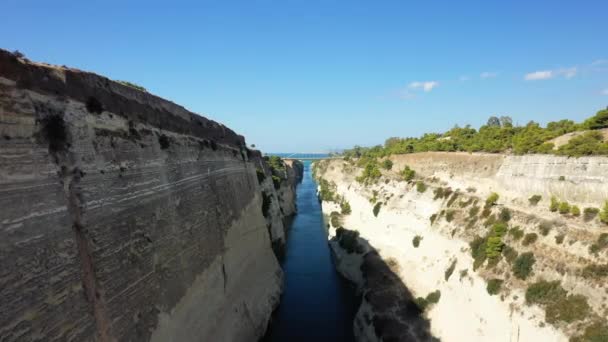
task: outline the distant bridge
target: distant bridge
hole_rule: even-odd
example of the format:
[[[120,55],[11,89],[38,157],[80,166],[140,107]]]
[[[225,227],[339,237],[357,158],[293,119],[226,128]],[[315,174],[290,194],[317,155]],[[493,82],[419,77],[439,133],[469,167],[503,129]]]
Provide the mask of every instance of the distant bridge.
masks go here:
[[[335,155],[327,153],[303,153],[293,152],[291,153],[265,153],[264,156],[276,156],[287,159],[310,160],[333,159],[337,158]]]

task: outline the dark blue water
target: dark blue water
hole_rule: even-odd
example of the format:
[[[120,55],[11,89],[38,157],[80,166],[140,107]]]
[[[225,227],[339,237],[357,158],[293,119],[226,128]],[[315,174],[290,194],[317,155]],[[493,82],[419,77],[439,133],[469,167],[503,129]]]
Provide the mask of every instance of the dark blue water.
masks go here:
[[[316,184],[311,176],[310,162],[304,162],[304,178],[297,190],[297,201],[298,213],[294,219],[288,233],[286,256],[282,265],[285,273],[285,288],[281,303],[274,316],[267,335],[263,341],[283,342],[306,341],[354,341],[352,324],[358,304],[353,289],[350,284],[336,273],[327,242],[327,236],[322,217],[321,207],[316,195]]]

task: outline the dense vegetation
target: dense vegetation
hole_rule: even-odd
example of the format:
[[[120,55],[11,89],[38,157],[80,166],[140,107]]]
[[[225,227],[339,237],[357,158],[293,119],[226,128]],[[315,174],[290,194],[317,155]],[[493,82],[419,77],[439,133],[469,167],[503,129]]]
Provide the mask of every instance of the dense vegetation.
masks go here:
[[[544,127],[535,122],[531,121],[524,126],[514,126],[510,117],[491,117],[488,122],[477,130],[468,125],[462,128],[457,126],[444,133],[427,133],[420,137],[398,138],[394,137],[386,140],[385,144],[367,148],[356,146],[352,149],[344,151],[344,156],[348,158],[358,158],[363,157],[376,158],[390,155],[432,151],[457,151],[497,153],[502,152],[511,152],[515,154],[540,153],[551,153],[570,156],[601,155],[608,155],[608,143],[603,142],[601,133],[595,130],[608,128],[608,109],[598,111],[594,116],[581,123],[576,123],[570,120],[563,120],[555,122],[550,122]],[[578,136],[574,137],[566,144],[554,149],[555,145],[549,141],[564,134],[578,131],[582,132]]]

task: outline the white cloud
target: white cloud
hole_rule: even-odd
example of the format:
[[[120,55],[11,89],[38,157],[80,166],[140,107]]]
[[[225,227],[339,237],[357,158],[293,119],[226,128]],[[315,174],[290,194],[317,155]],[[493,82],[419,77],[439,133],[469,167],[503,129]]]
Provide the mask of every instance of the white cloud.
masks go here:
[[[418,89],[423,89],[424,92],[429,92],[438,86],[440,84],[436,81],[426,81],[424,82],[414,82],[410,83],[408,87],[415,90]]]
[[[471,80],[470,79],[470,77],[466,75],[462,75],[464,76],[460,76],[459,79],[462,82]]]
[[[483,72],[480,74],[480,78],[484,79],[497,77],[498,76],[498,72]]]
[[[601,91],[602,96],[603,95],[604,95],[608,96],[608,88],[607,88]]]
[[[538,71],[526,74],[523,79],[530,81],[531,80],[543,80],[552,78],[554,76],[554,72],[550,70],[546,70],[542,71]]]
[[[532,72],[525,75],[524,79],[528,81],[543,80],[551,79],[557,77],[563,77],[567,79],[570,79],[576,76],[578,71],[577,67],[571,67],[569,68],[564,68],[552,70],[544,70]]]

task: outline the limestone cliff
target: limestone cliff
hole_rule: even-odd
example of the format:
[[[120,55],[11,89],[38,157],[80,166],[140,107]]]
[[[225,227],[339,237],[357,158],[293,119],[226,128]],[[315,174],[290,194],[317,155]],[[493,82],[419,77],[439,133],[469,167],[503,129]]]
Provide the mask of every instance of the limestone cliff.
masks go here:
[[[285,178],[278,190],[261,186],[255,170],[268,168],[260,153],[247,148],[243,137],[224,126],[153,95],[88,72],[30,62],[0,50],[0,241],[0,334],[2,341],[44,340],[49,341],[253,341],[262,336],[282,290],[282,272],[271,248],[268,220],[279,222],[293,211],[293,196],[281,195],[295,186],[294,178]],[[283,210],[263,213],[264,196],[281,197]]]
[[[375,181],[361,183],[355,179],[362,171],[351,161],[336,160],[317,163],[315,169],[331,198],[323,202],[323,212],[336,216],[329,230],[330,244],[335,252],[337,266],[341,273],[358,284],[365,297],[354,326],[359,341],[375,341],[388,337],[402,340],[403,322],[416,318],[404,294],[411,292],[417,303],[423,303],[424,315],[430,320],[430,333],[443,341],[596,341],[603,340],[608,335],[607,315],[608,225],[600,221],[594,208],[601,208],[608,197],[608,158],[571,158],[539,155],[520,156],[456,153],[421,153],[391,157],[394,167]],[[374,276],[366,265],[370,253],[377,253],[385,263],[376,265],[387,273],[385,279],[399,278],[404,289],[383,291],[384,281],[374,286]],[[406,165],[416,171],[416,177],[408,183],[399,173]],[[387,303],[401,302],[400,310],[386,310]],[[344,202],[349,204],[352,213],[338,214]],[[429,303],[427,295],[435,293],[440,295],[437,303]],[[486,202],[492,193],[498,193],[498,200]],[[371,291],[381,291],[382,297],[366,295]],[[349,230],[356,231],[355,238],[349,237]],[[341,226],[348,230],[335,230]]]

